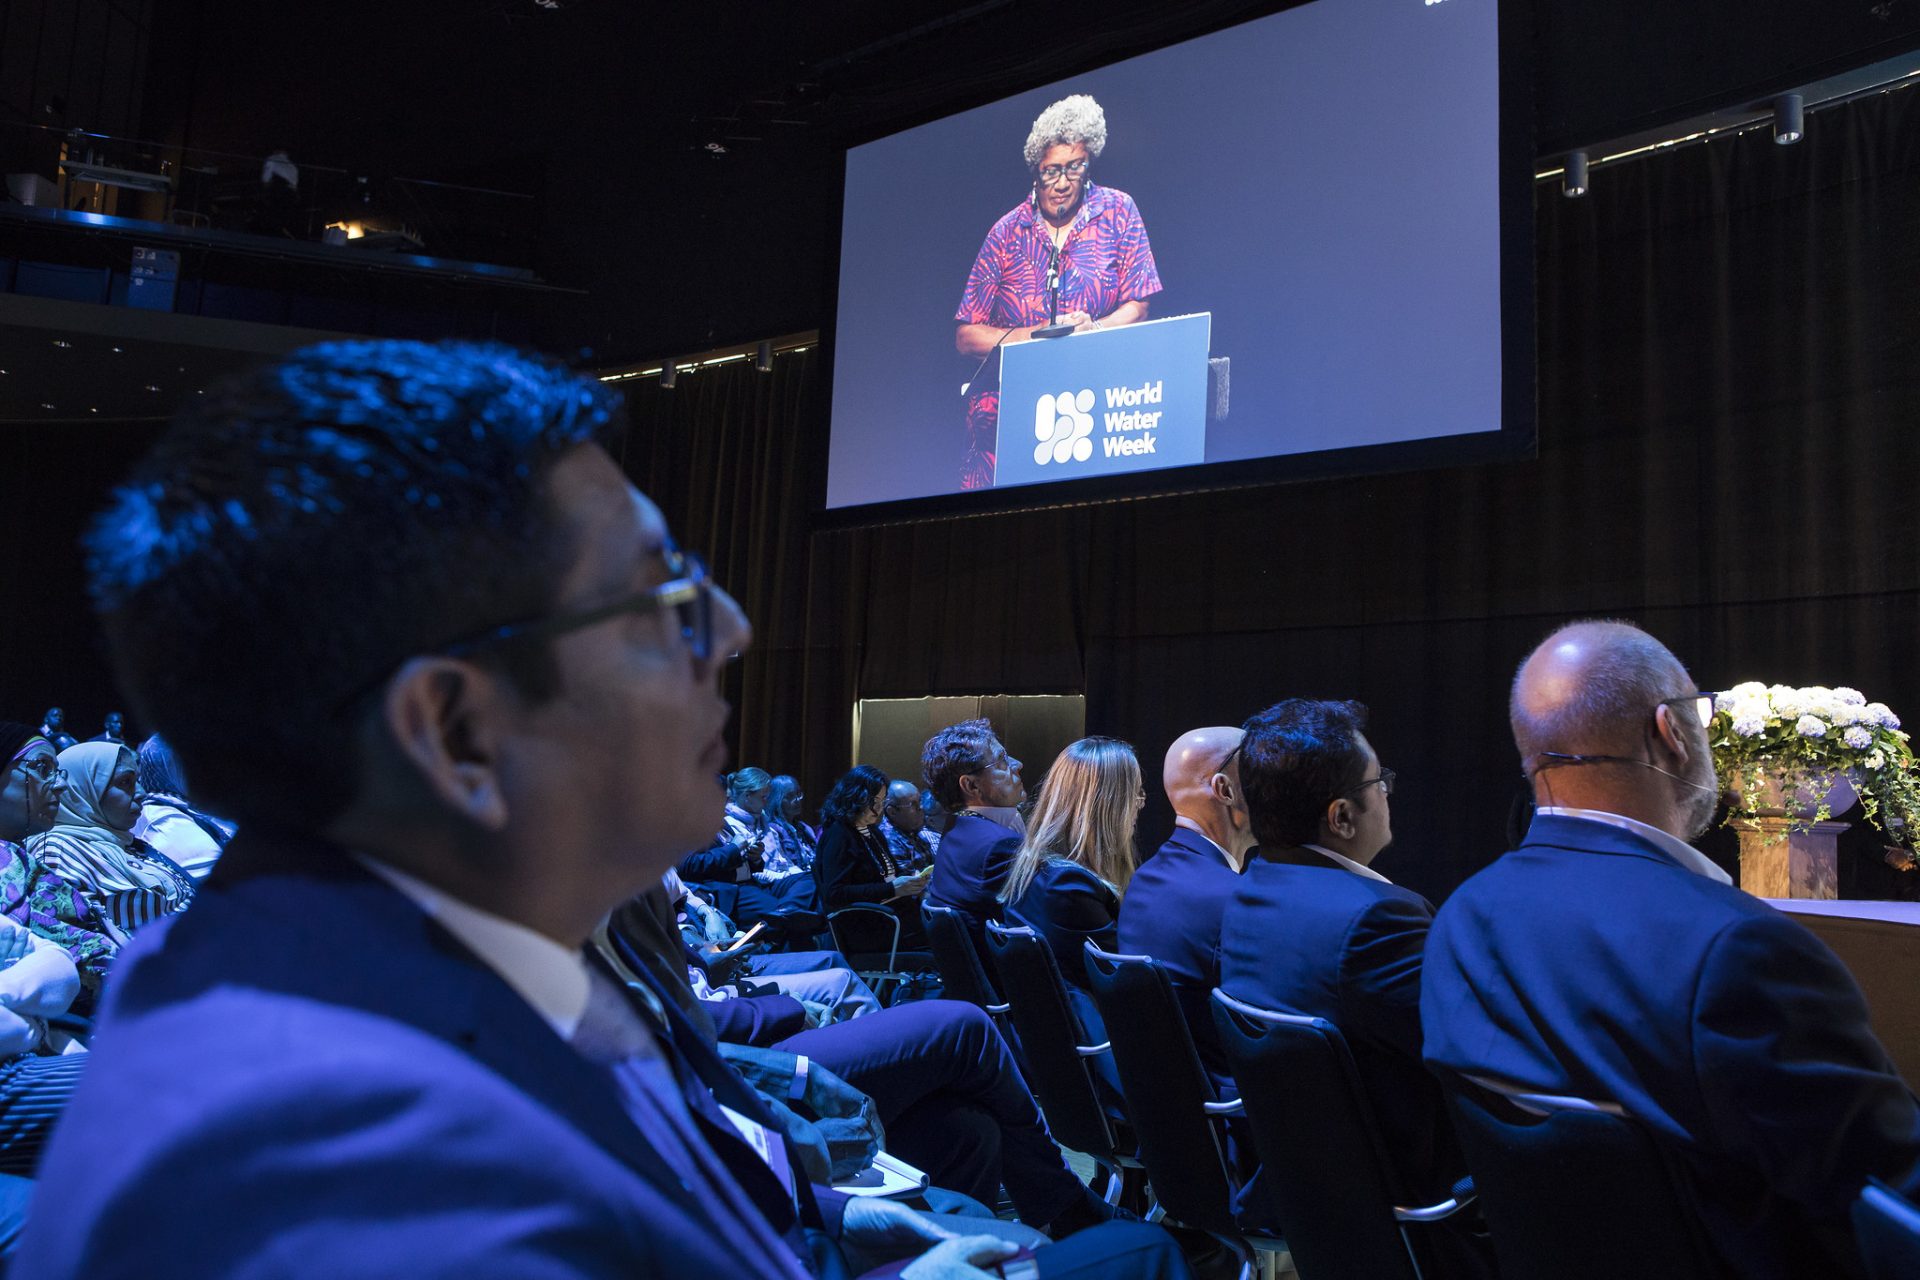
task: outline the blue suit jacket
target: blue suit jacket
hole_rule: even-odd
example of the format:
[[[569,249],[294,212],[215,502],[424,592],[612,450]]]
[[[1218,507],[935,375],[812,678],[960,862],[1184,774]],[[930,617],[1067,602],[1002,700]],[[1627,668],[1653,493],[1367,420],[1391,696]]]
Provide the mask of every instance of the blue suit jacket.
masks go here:
[[[1563,1093],[1615,1100],[1669,1142],[1692,1174],[1686,1191],[1720,1251],[1744,1277],[1828,1275],[1850,1250],[1846,1211],[1868,1175],[1878,1174],[1912,1195],[1920,1191],[1920,1109],[1869,1027],[1865,1003],[1845,967],[1811,933],[1754,897],[1694,873],[1630,832],[1590,820],[1542,815],[1520,847],[1468,881],[1441,907],[1429,938],[1421,1005],[1427,1063]]]
[[[1411,890],[1357,875],[1308,849],[1263,850],[1249,865],[1225,911],[1221,932],[1221,987],[1231,995],[1277,1011],[1322,1018],[1336,1024],[1348,1044],[1388,1154],[1412,1199],[1439,1199],[1465,1171],[1438,1086],[1422,1065],[1419,1007],[1423,952],[1434,909]]]
[[[1220,983],[1220,929],[1225,908],[1241,879],[1206,837],[1177,826],[1165,844],[1136,871],[1122,905],[1117,931],[1120,952],[1149,955],[1165,965],[1180,1000],[1200,1059],[1224,1097],[1237,1092],[1219,1046],[1210,1005],[1211,990]]]
[[[508,1277],[701,1276],[815,1273],[803,1227],[838,1215],[838,1198],[817,1202],[802,1182],[800,1209],[714,1107],[714,1099],[765,1123],[764,1109],[666,1001],[676,1074],[698,1128],[784,1244],[756,1245],[725,1206],[709,1204],[686,1188],[621,1107],[610,1076],[577,1054],[499,977],[411,902],[335,849],[240,836],[188,912],[149,927],[119,960],[88,1071],[40,1168],[39,1204],[50,1208],[31,1221],[16,1268],[34,1276],[262,1277],[270,1275]]]
[[[999,919],[1000,905],[996,899],[1022,839],[998,823],[976,815],[961,814],[943,837],[935,856],[934,871],[924,895],[927,902],[956,910],[963,917],[984,960],[984,924],[989,919]]]

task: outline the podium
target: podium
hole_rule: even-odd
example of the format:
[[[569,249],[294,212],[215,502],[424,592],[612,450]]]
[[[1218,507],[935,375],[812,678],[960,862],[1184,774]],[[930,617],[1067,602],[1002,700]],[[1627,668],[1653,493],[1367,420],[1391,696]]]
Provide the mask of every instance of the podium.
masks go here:
[[[1211,317],[1207,312],[1002,346],[995,487],[1139,472],[1204,462]]]

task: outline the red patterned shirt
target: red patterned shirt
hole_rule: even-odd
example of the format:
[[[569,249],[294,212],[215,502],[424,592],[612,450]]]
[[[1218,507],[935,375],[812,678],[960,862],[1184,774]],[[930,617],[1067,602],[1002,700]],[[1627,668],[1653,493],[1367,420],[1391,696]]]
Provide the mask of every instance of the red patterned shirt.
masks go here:
[[[1060,313],[1082,310],[1098,320],[1126,302],[1143,300],[1162,289],[1151,247],[1135,202],[1123,191],[1090,185],[1060,255]],[[955,318],[957,323],[1013,328],[1045,323],[1048,319],[1047,272],[1050,253],[1045,223],[1025,200],[995,223],[977,255]]]

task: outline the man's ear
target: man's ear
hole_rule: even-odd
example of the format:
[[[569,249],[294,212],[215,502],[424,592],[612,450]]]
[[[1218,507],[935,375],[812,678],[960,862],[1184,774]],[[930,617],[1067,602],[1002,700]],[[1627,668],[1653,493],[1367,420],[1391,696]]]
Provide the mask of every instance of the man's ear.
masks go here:
[[[502,692],[498,679],[471,664],[444,657],[418,657],[406,661],[388,682],[383,707],[384,722],[402,757],[412,764],[436,799],[480,827],[498,832],[509,816],[498,773],[501,736]]]
[[[1674,717],[1674,710],[1671,705],[1663,704],[1656,708],[1654,716],[1655,731],[1662,745],[1683,764],[1690,762],[1694,749],[1683,727]]]
[[[1330,803],[1323,817],[1323,827],[1330,835],[1344,840],[1356,835],[1357,828],[1354,816],[1355,810],[1354,801],[1343,797]]]
[[[977,779],[972,775],[964,775],[956,780],[956,787],[960,791],[963,802],[962,807],[971,807],[979,804],[981,796]]]

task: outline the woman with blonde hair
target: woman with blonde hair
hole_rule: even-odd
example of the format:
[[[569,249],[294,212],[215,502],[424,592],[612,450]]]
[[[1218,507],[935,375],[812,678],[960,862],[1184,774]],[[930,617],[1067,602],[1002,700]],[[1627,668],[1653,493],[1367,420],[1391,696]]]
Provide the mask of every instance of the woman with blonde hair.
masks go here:
[[[1146,798],[1136,753],[1128,743],[1108,737],[1086,737],[1065,747],[1048,771],[1020,849],[1011,866],[1001,894],[1011,924],[1028,924],[1052,949],[1086,1045],[1106,1041],[1104,1025],[1088,989],[1083,951],[1087,940],[1108,951],[1116,948],[1119,904],[1134,870],[1134,828]],[[1108,1112],[1125,1120],[1118,1083],[1108,1057],[1090,1058]]]

